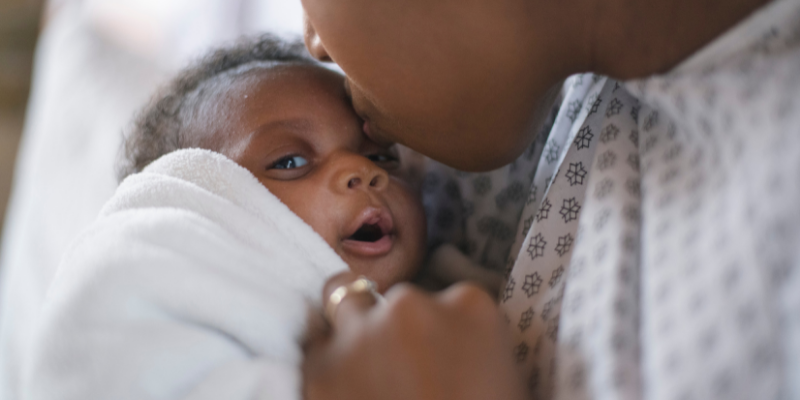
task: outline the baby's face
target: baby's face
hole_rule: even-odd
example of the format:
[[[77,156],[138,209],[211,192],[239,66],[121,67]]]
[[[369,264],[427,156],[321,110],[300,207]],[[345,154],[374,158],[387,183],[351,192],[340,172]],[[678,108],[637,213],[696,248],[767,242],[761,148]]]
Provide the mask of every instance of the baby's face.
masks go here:
[[[394,147],[381,147],[367,138],[362,131],[362,122],[354,112],[345,94],[342,76],[333,72],[309,66],[280,66],[267,70],[255,70],[221,94],[214,132],[206,137],[205,142],[249,170],[275,195],[325,239],[353,270],[377,282],[381,291],[393,284],[411,278],[423,261],[425,245],[425,218],[419,198],[400,175],[400,160]]]

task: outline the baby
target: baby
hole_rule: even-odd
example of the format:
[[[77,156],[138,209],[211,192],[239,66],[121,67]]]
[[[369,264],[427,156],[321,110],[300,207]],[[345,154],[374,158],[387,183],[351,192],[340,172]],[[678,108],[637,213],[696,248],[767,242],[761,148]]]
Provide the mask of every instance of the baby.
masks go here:
[[[250,171],[265,187],[319,234],[352,270],[376,281],[381,292],[396,282],[410,280],[422,263],[425,249],[425,219],[420,199],[401,175],[401,162],[396,148],[379,146],[364,135],[361,121],[351,107],[345,89],[343,76],[320,66],[309,58],[301,44],[286,44],[267,37],[218,52],[176,78],[174,84],[140,115],[125,144],[126,162],[121,169],[121,178],[140,171],[155,159],[180,148],[200,148],[218,152]],[[180,104],[178,111],[172,109],[175,104]]]
[[[397,148],[378,145],[362,134],[362,122],[350,106],[342,75],[321,67],[307,57],[302,44],[287,44],[267,36],[215,52],[178,76],[138,117],[125,143],[121,176],[125,179],[96,222],[75,244],[62,263],[47,298],[24,383],[27,399],[146,398],[171,399],[301,398],[300,348],[310,303],[319,309],[322,283],[333,273],[348,268],[376,282],[381,293],[394,284],[411,279],[424,261],[426,241],[425,216],[418,196],[404,178]]]

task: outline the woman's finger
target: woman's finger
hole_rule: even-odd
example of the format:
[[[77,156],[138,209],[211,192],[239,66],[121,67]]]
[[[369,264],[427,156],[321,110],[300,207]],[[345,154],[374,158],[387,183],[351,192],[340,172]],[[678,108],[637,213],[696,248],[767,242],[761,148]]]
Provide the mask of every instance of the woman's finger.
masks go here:
[[[496,303],[494,299],[485,288],[474,283],[470,282],[462,282],[451,286],[447,289],[438,293],[436,297],[439,303],[448,307],[453,310],[457,310],[465,316],[474,315],[490,316],[495,314],[499,315]]]
[[[361,292],[350,290],[338,300],[331,297],[338,289],[346,287],[359,279],[360,276],[350,271],[346,271],[334,276],[327,281],[323,289],[323,301],[328,321],[334,330],[340,330],[347,326],[352,326],[356,325],[376,302],[375,296],[369,292]],[[342,294],[340,291],[337,296]]]
[[[475,285],[459,284],[437,296],[422,291],[409,284],[397,284],[386,292],[386,305],[371,306],[372,300],[369,295],[354,295],[342,303],[335,316],[335,329],[328,340],[307,353],[304,366],[304,381],[307,399],[427,399],[442,398],[465,399],[525,399],[524,386],[517,373],[507,326],[501,318],[491,297]],[[324,294],[330,296],[336,288],[358,278],[352,275],[333,278]]]

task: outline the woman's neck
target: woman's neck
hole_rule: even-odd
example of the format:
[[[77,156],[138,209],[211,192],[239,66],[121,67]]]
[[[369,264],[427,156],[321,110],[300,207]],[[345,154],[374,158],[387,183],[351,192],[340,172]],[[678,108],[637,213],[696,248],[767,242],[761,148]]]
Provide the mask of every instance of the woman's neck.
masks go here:
[[[594,9],[582,14],[589,19],[584,21],[587,27],[583,41],[583,64],[587,70],[622,79],[633,79],[668,71],[747,17],[770,0],[587,0],[583,4]]]

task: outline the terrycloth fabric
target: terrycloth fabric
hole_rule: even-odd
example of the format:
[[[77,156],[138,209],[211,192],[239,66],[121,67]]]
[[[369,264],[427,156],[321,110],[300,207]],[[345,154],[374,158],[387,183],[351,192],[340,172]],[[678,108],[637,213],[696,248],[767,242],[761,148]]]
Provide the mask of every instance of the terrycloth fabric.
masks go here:
[[[91,227],[67,253],[49,290],[32,348],[32,356],[24,371],[24,399],[300,399],[300,344],[305,329],[310,305],[319,304],[321,288],[327,276],[347,268],[345,264],[324,240],[258,182],[248,171],[217,153],[195,149],[179,151],[161,158],[142,172],[125,180]]]

